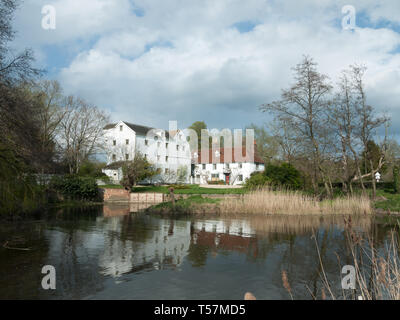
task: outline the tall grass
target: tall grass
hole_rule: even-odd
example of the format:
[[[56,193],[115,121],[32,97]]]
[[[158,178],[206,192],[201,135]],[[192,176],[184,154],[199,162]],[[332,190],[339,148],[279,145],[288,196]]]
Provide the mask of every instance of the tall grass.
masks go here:
[[[362,196],[356,196],[320,201],[317,197],[306,195],[296,191],[282,190],[275,191],[269,188],[262,188],[264,189],[255,190],[245,194],[242,199],[228,199],[221,202],[219,206],[220,212],[224,214],[287,214],[291,215],[318,214],[371,214],[373,211],[370,199]]]
[[[341,294],[335,293],[332,285],[324,275],[324,266],[320,258],[323,288],[327,290],[330,298],[334,300],[339,299],[376,300],[400,300],[400,262],[399,233],[395,230],[390,231],[390,236],[385,243],[384,248],[379,249],[375,247],[373,239],[365,239],[361,234],[354,231],[351,220],[346,229],[346,235],[351,255],[351,263],[354,267],[355,271],[355,289],[351,290],[342,290]]]

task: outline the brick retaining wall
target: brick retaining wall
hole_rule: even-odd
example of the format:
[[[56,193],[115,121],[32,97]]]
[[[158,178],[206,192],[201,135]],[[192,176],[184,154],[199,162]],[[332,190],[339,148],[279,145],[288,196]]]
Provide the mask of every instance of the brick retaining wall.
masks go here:
[[[103,198],[104,202],[120,201],[123,202],[129,202],[129,197],[130,192],[128,190],[120,189],[104,188],[106,189],[102,189],[104,193],[103,194]]]
[[[142,203],[154,203],[154,204],[163,202],[170,201],[170,195],[162,193],[138,193],[140,192],[133,193],[129,193],[129,191],[122,189],[103,189],[104,193],[103,198],[104,202],[119,202]],[[175,200],[186,199],[192,196],[199,195],[205,198],[228,198],[239,199],[243,197],[243,194],[175,194]]]

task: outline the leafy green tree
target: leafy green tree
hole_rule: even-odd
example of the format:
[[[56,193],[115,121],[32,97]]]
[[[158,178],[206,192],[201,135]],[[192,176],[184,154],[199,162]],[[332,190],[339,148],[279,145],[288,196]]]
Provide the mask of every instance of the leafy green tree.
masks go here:
[[[250,177],[251,178],[246,179],[245,185],[245,188],[250,189],[254,189],[259,188],[265,186],[270,183],[270,179],[269,179],[261,172],[253,172]]]
[[[302,177],[300,172],[292,165],[288,163],[283,163],[279,165],[268,164],[265,169],[264,174],[271,182],[274,185],[287,187],[293,189],[298,189],[302,187],[303,183]]]
[[[177,182],[180,183],[185,183],[187,178],[188,172],[187,166],[180,166],[177,170]]]
[[[207,128],[207,126],[204,121],[197,121],[195,122],[188,128],[193,130],[197,133],[198,141],[198,150],[201,150],[202,140],[202,132],[200,132],[204,129],[205,131]],[[208,135],[207,137],[209,140],[210,142],[210,138]],[[208,145],[211,146],[211,144]]]
[[[141,153],[137,151],[133,161],[126,161],[122,167],[123,173],[123,178],[121,183],[126,189],[130,189],[142,180],[151,178],[156,175],[160,173],[160,169],[156,169]]]
[[[379,166],[379,162],[382,156],[382,151],[380,147],[372,140],[369,140],[367,144],[367,148],[363,151],[362,158],[361,168],[363,173],[367,173],[370,172]],[[387,166],[383,166],[381,171],[385,173],[386,167]],[[371,169],[371,162],[373,167]]]
[[[393,171],[394,185],[394,189],[395,193],[400,193],[400,172],[399,165],[398,167],[397,165],[393,167]]]

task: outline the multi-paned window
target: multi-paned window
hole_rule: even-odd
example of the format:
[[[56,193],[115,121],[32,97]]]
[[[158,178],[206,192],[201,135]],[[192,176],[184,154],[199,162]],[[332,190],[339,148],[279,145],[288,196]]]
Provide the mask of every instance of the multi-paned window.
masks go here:
[[[129,154],[125,154],[126,161],[127,160],[129,160]]]
[[[217,165],[215,164],[213,164],[213,170],[217,170]]]
[[[113,145],[116,146],[116,140],[113,140]]]
[[[115,161],[116,161],[116,155],[114,153],[112,156],[112,160]]]
[[[126,145],[129,145],[129,139],[126,139]]]
[[[241,182],[243,181],[243,175],[238,175],[238,181]]]
[[[206,168],[206,164],[202,164],[202,169],[205,170]]]

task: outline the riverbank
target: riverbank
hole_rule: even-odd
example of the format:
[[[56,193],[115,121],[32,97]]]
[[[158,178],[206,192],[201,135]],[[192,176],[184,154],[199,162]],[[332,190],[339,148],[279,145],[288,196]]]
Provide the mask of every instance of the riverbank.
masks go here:
[[[174,207],[170,201],[153,206],[146,210],[149,212],[162,213],[171,213],[175,212],[184,213],[204,213],[228,215],[232,216],[237,215],[263,215],[270,214],[303,215],[342,214],[369,215],[374,213],[373,203],[366,197],[359,196],[349,197],[342,197],[331,200],[325,200],[321,201],[314,197],[305,195],[299,192],[289,191],[275,191],[268,189],[247,192],[239,199],[227,199],[222,197],[218,199],[210,199],[199,195],[176,201]]]

